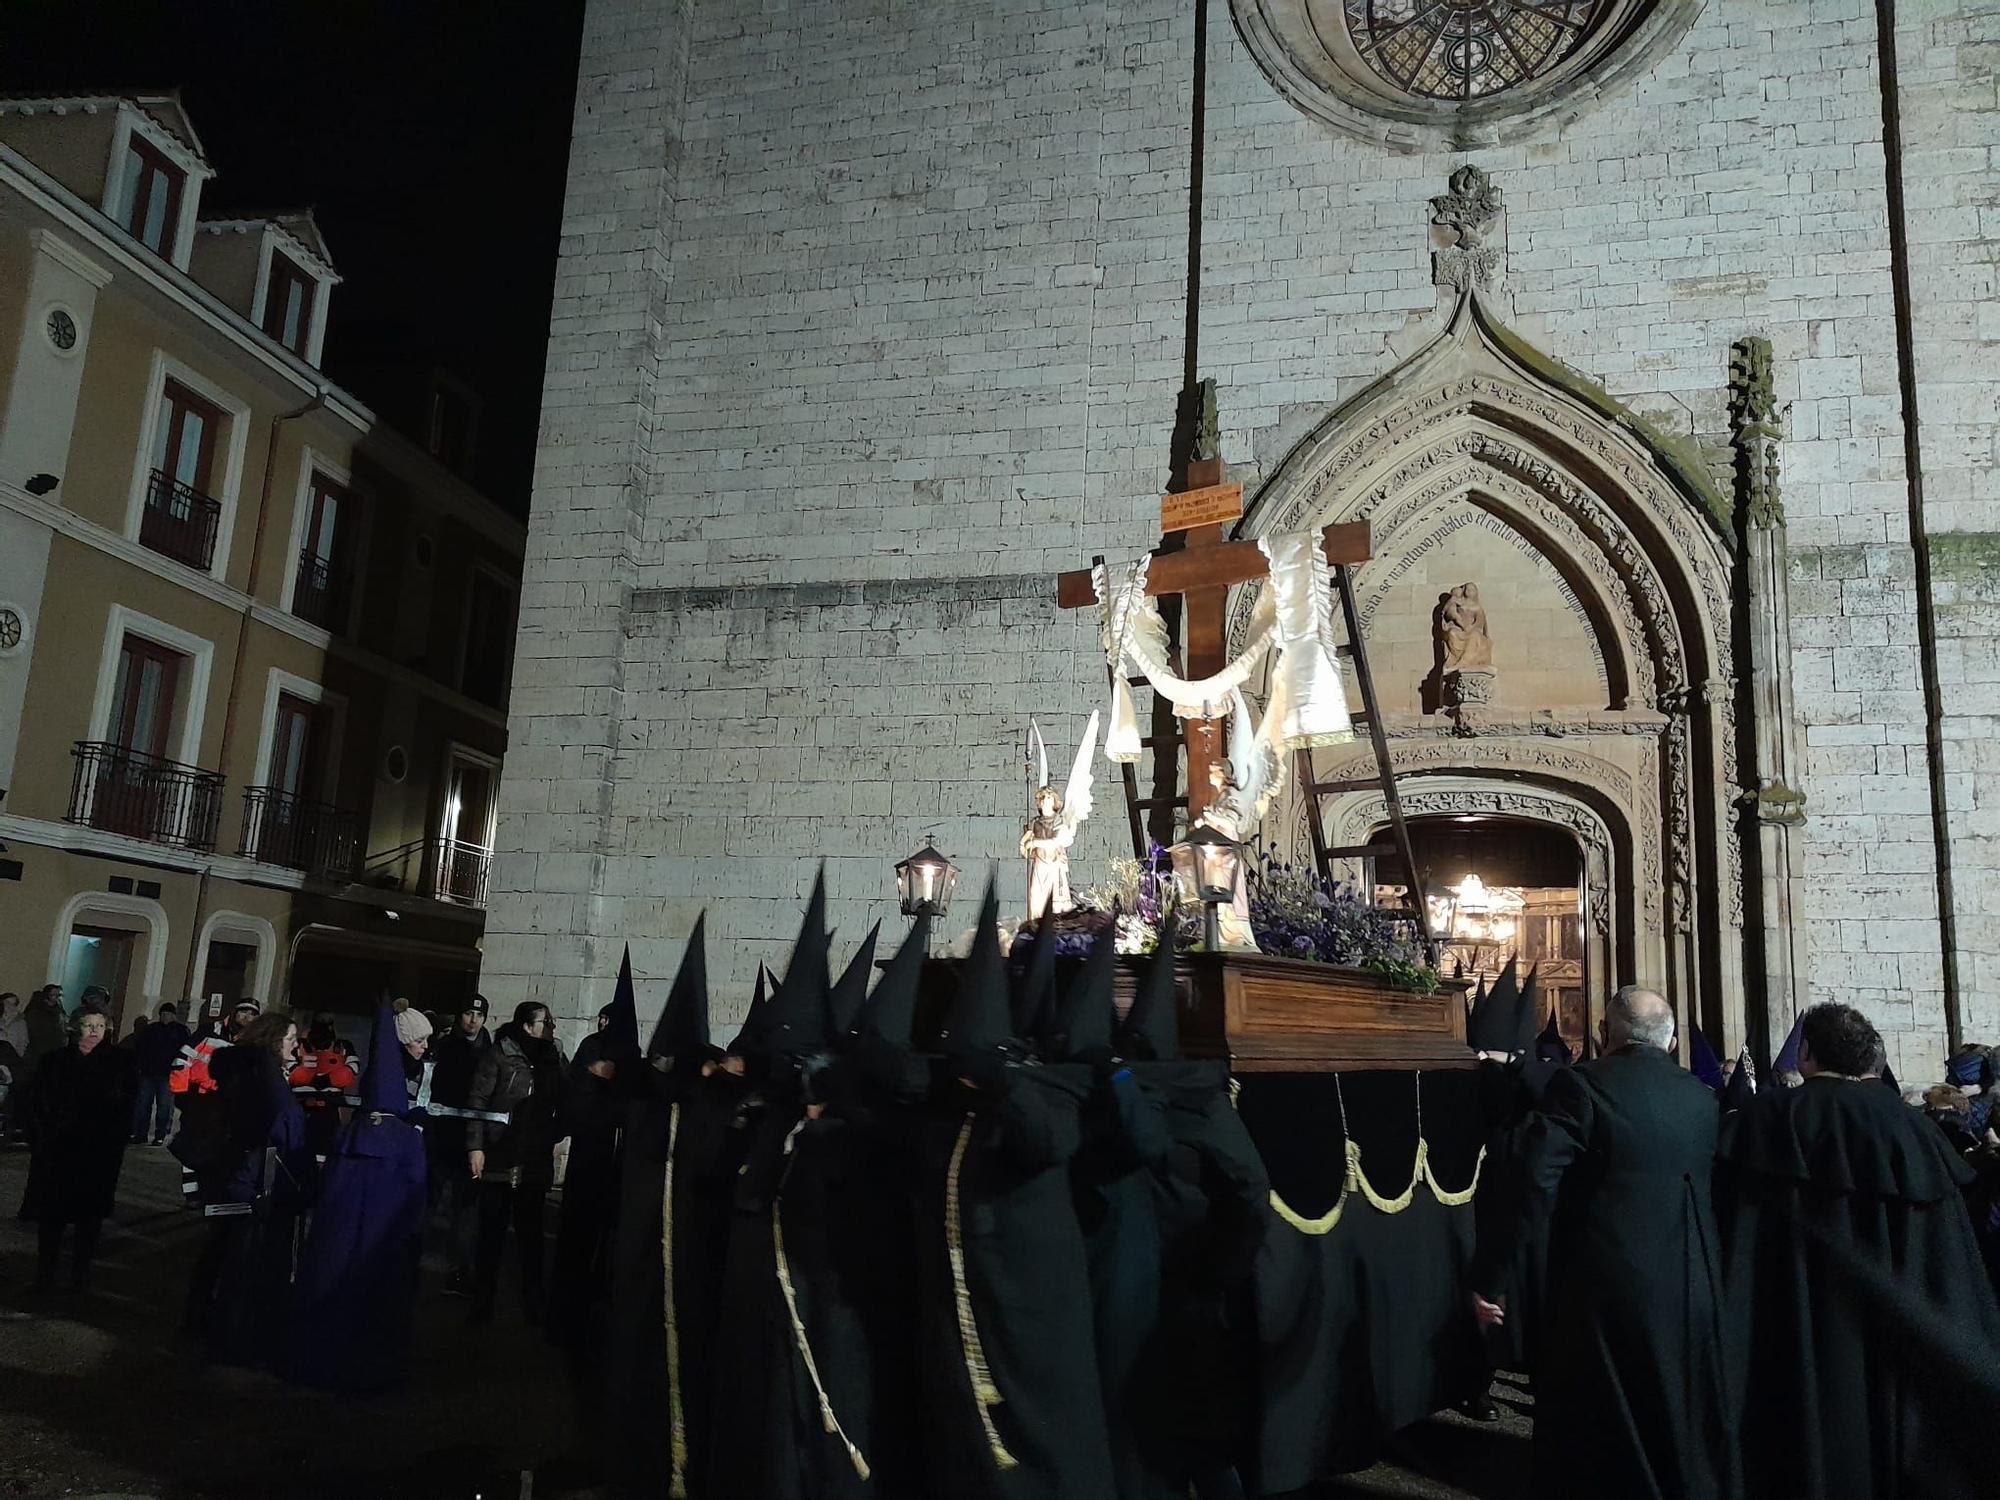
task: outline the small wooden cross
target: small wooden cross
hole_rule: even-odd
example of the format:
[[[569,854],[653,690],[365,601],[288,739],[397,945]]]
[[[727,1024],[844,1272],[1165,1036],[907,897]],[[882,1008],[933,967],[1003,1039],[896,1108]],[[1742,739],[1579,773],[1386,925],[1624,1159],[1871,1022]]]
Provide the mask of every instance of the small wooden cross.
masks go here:
[[[1227,541],[1224,526],[1242,513],[1241,485],[1222,485],[1220,458],[1190,459],[1183,486],[1162,496],[1162,532],[1186,531],[1185,546],[1175,551],[1154,550],[1145,592],[1153,597],[1179,593],[1183,598],[1183,674],[1193,680],[1213,675],[1227,664],[1226,611],[1229,586],[1268,575],[1268,561],[1255,540]],[[1190,823],[1215,795],[1209,780],[1209,766],[1227,755],[1222,719],[1184,719]],[[1369,523],[1363,521],[1330,525],[1321,531],[1322,549],[1330,565],[1363,563],[1372,555]],[[1063,572],[1056,581],[1058,607],[1074,609],[1097,603],[1090,569]]]

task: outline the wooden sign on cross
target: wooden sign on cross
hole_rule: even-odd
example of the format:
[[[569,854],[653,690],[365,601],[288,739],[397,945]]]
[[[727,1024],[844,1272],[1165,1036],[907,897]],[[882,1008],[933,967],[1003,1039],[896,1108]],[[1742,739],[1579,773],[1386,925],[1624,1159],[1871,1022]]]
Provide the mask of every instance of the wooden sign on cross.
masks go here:
[[[1182,595],[1182,675],[1198,680],[1220,671],[1227,663],[1226,622],[1227,592],[1232,585],[1268,575],[1268,560],[1255,540],[1227,541],[1221,522],[1186,528],[1184,545],[1178,550],[1156,550],[1147,576],[1148,596]],[[1187,789],[1190,823],[1213,799],[1208,767],[1226,754],[1223,720],[1190,718],[1183,721],[1187,756]],[[1330,565],[1359,564],[1372,556],[1369,524],[1364,521],[1327,526],[1321,533],[1322,550]],[[1090,569],[1063,572],[1057,579],[1057,604],[1069,610],[1098,602]],[[1220,486],[1221,460],[1198,459],[1190,462],[1183,492]],[[1176,515],[1169,506],[1163,515],[1170,524]]]

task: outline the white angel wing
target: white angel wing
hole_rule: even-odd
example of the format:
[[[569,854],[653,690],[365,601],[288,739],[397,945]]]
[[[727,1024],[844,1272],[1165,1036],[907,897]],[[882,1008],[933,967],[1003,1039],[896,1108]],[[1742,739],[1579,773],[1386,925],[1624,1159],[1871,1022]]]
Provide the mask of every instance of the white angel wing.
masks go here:
[[[1035,785],[1037,790],[1050,786],[1049,760],[1046,744],[1037,722],[1031,717],[1030,728],[1030,736],[1034,752],[1037,758],[1038,770]]]
[[[1087,723],[1085,734],[1071,768],[1063,794],[1062,820],[1073,830],[1086,820],[1092,810],[1094,778],[1092,763],[1099,735],[1101,711],[1093,710]]]
[[[1278,700],[1282,689],[1274,689],[1271,701],[1267,703],[1263,720],[1253,728],[1245,695],[1239,690],[1235,695],[1228,748],[1232,773],[1239,789],[1238,799],[1248,821],[1244,836],[1250,837],[1274,798],[1282,791],[1285,779],[1283,757],[1277,743],[1276,730],[1284,708]]]

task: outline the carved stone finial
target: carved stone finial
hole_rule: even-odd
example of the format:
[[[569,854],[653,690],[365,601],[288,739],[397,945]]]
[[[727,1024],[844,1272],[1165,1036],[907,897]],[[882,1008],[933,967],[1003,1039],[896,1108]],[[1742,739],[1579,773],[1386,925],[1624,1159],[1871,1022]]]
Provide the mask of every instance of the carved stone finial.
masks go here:
[[[1772,350],[1768,339],[1748,335],[1736,341],[1731,350],[1729,378],[1729,405],[1738,508],[1747,525],[1755,529],[1768,529],[1786,524],[1780,489],[1779,441],[1781,429],[1774,396]]]
[[[1434,282],[1462,293],[1472,287],[1490,291],[1499,273],[1500,249],[1485,242],[1485,237],[1498,220],[1503,207],[1501,191],[1481,168],[1468,164],[1455,171],[1448,180],[1448,192],[1430,199],[1435,227],[1451,232],[1454,241],[1433,251]]]

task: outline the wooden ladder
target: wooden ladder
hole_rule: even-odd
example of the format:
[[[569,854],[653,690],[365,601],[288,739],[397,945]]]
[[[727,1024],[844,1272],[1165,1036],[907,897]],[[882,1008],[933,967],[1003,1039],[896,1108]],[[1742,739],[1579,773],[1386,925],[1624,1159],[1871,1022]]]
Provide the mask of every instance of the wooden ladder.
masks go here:
[[[1356,728],[1366,728],[1374,752],[1376,775],[1348,777],[1327,781],[1317,779],[1309,748],[1296,751],[1296,773],[1305,803],[1317,874],[1331,880],[1334,862],[1355,858],[1362,862],[1362,883],[1371,904],[1375,901],[1377,845],[1330,845],[1327,840],[1322,798],[1378,788],[1383,792],[1393,843],[1408,878],[1408,904],[1401,912],[1421,933],[1432,967],[1438,967],[1442,955],[1425,907],[1426,872],[1417,864],[1399,793],[1355,599],[1351,568],[1343,563],[1333,568],[1333,587],[1339,598],[1347,640],[1339,650],[1353,661],[1362,706],[1350,716]]]

